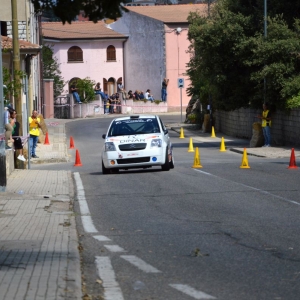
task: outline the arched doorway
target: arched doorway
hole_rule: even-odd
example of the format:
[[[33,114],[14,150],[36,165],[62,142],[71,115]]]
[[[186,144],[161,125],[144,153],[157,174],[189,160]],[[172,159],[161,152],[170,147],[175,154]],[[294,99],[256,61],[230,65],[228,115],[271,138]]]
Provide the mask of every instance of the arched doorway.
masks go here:
[[[76,77],[72,78],[69,82],[68,89],[69,89],[69,93],[71,93],[71,86],[74,85],[76,86],[77,85],[77,81],[81,78],[77,78]]]
[[[115,93],[116,93],[115,86],[116,86],[116,82],[114,78],[110,77],[112,78],[109,78],[107,82],[107,86],[108,94],[111,95]]]

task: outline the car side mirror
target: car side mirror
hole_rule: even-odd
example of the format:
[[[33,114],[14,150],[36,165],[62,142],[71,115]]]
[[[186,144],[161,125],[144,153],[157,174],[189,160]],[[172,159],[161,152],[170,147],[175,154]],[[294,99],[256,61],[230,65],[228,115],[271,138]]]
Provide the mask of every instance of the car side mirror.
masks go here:
[[[164,134],[168,134],[168,130],[167,128],[164,132]]]
[[[103,134],[102,137],[104,139],[106,139],[106,134]]]

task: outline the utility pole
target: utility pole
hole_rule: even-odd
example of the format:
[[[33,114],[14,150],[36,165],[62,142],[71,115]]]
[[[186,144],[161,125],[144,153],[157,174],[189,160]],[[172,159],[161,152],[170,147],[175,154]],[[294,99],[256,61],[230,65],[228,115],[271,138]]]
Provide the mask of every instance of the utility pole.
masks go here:
[[[266,42],[267,38],[267,0],[264,0],[264,39]],[[266,102],[267,85],[267,80],[265,76],[264,78],[264,102]]]
[[[19,75],[20,69],[20,58],[19,41],[18,26],[17,5],[17,0],[11,0],[12,16],[12,26],[13,48],[13,66],[14,78],[15,82],[20,83],[21,83],[21,80]],[[15,98],[15,108],[18,114],[17,115],[17,121],[19,122],[20,126],[19,131],[19,135],[22,136],[23,135],[22,118],[23,109],[22,108],[22,99],[21,95],[22,95],[21,87],[20,87]]]
[[[20,73],[20,55],[19,42],[18,25],[17,2],[17,0],[11,0],[12,16],[12,25],[13,47],[13,64],[14,80],[17,84],[18,88],[14,97],[15,103],[15,108],[17,112],[17,122],[19,122],[19,135],[23,137],[23,112],[22,97],[22,93]],[[17,159],[15,165],[15,169],[25,169],[25,164]]]

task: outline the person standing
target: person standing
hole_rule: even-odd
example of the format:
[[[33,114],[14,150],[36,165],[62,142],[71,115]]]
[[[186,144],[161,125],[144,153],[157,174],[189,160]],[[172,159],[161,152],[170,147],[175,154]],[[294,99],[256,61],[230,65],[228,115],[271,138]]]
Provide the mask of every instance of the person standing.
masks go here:
[[[38,158],[35,151],[37,146],[38,138],[40,134],[40,118],[37,117],[38,113],[35,109],[34,111],[33,109],[31,117],[29,117],[29,125],[30,143],[30,151],[31,157],[36,158]]]
[[[166,102],[167,91],[167,87],[169,82],[169,79],[165,78],[164,79],[162,83],[161,93],[161,97],[163,102]]]
[[[5,149],[8,150],[12,150],[12,147],[8,144],[13,141],[12,138],[12,134],[13,128],[10,121],[10,115],[9,108],[12,108],[10,107],[5,107],[4,110],[4,119],[5,137]]]
[[[264,137],[265,143],[263,147],[270,147],[271,145],[271,112],[270,112],[268,103],[264,103],[263,105],[263,109],[262,116],[258,116],[256,117],[262,120],[262,129]]]
[[[10,114],[10,124],[12,125],[13,129],[12,133],[12,137],[14,141],[14,146],[15,150],[19,150],[19,154],[16,158],[22,161],[25,162],[26,160],[23,154],[23,146],[21,138],[19,135],[19,130],[20,126],[19,122],[16,121],[17,112],[13,109],[11,109],[9,110]]]

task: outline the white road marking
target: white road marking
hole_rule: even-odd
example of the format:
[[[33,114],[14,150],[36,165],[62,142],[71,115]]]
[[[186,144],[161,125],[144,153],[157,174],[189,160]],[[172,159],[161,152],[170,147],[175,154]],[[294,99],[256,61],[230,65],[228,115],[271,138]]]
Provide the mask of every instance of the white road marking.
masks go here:
[[[115,277],[115,273],[112,267],[111,262],[109,257],[102,257],[96,256],[96,261],[95,261],[98,272],[98,274],[101,279],[103,283],[104,293],[104,299],[107,300],[124,300],[123,295],[118,283],[117,282]]]
[[[205,293],[197,290],[193,288],[188,285],[178,284],[169,284],[170,286],[187,295],[199,300],[200,299],[216,299],[216,298]]]
[[[112,240],[107,237],[102,235],[98,235],[96,236],[92,236],[99,241],[110,241]]]
[[[138,268],[143,271],[147,273],[161,273],[161,271],[160,271],[154,267],[148,264],[141,259],[133,255],[121,255],[120,257],[124,259]]]
[[[128,252],[124,250],[124,249],[117,245],[104,245],[105,249],[106,248],[111,252]]]
[[[263,190],[256,188],[240,183],[230,180],[222,178],[218,176],[205,172],[202,171],[197,169],[194,169],[195,171],[211,176],[221,179],[224,179],[222,180],[227,181],[235,183],[248,188],[255,190],[264,194],[269,195],[273,197],[290,203],[295,204],[300,206],[300,203],[289,199],[284,197],[279,196],[271,193],[264,190]]]
[[[96,233],[98,232],[93,223],[85,196],[84,188],[81,180],[80,175],[77,171],[76,173],[75,171],[74,176],[76,182],[77,192],[77,196],[79,203],[81,215],[81,218],[82,222],[85,232],[90,233]]]

